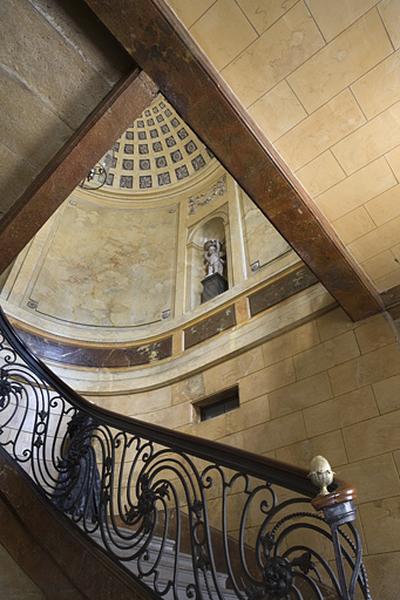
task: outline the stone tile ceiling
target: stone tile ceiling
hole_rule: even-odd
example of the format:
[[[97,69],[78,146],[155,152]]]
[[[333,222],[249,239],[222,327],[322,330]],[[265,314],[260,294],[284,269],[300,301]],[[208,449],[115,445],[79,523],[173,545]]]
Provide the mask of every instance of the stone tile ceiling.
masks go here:
[[[400,283],[400,0],[167,0],[173,9],[223,78],[324,214],[350,253],[381,292]]]

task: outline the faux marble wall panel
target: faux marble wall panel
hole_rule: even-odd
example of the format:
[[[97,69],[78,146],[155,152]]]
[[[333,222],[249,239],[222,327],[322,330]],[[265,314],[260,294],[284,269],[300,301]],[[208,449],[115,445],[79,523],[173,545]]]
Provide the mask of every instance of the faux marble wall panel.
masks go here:
[[[185,347],[189,348],[210,338],[235,325],[236,321],[235,313],[233,307],[230,306],[200,322],[184,330],[185,342]]]
[[[290,246],[287,243],[262,213],[252,200],[242,193],[242,209],[244,230],[246,247],[247,252],[248,266],[258,261],[261,266],[271,261],[289,250]]]
[[[249,296],[250,314],[253,316],[280,302],[294,294],[313,285],[318,281],[314,274],[305,266],[301,266],[278,280],[273,282],[269,285],[257,290],[257,291]]]
[[[177,206],[152,209],[119,209],[101,206],[81,200],[73,200],[67,205],[47,252],[30,296],[32,301],[37,304],[36,312],[71,322],[99,326],[131,326],[160,320],[162,310],[173,309],[173,295],[176,264]]]
[[[96,347],[73,345],[19,330],[19,335],[31,351],[42,359],[65,363],[65,364],[99,368],[132,367],[147,364],[170,357],[172,352],[172,340],[171,335],[155,342],[145,343],[123,347],[118,346]]]

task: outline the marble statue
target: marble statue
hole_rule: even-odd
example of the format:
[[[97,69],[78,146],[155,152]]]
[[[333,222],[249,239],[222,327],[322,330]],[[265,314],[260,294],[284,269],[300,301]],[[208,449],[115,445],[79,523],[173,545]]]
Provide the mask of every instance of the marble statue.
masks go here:
[[[204,262],[206,270],[206,275],[209,276],[217,273],[223,277],[224,266],[225,262],[224,257],[225,255],[223,251],[223,242],[215,239],[206,241],[204,245]]]

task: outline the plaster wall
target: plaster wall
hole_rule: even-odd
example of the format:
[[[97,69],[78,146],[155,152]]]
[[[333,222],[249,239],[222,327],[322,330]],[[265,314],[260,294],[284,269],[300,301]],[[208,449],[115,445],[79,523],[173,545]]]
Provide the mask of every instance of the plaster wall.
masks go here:
[[[242,196],[242,205],[243,225],[245,233],[245,239],[248,262],[249,265],[254,265],[258,263],[259,267],[266,265],[274,259],[283,254],[291,249],[288,244],[271,225],[266,218],[261,218],[260,210],[244,193]]]
[[[216,0],[168,0],[171,6],[258,125],[284,159],[329,221],[347,248],[381,291],[400,283],[400,46],[400,0]]]
[[[395,328],[383,314],[355,324],[338,308],[305,322],[286,332],[235,357],[171,385],[150,391],[111,397],[87,396],[93,401],[110,409],[205,438],[216,440],[307,468],[312,457],[321,453],[330,460],[339,477],[354,484],[358,488],[359,506],[358,516],[365,547],[366,559],[373,596],[382,600],[396,600],[398,593],[398,574],[400,566],[400,407],[398,390],[400,382],[400,355]],[[202,423],[197,422],[192,403],[235,384],[239,384],[240,408]]]

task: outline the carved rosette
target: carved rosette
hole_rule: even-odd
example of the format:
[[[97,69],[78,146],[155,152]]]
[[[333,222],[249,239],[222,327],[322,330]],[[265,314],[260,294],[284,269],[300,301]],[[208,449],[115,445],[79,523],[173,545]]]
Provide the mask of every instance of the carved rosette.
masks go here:
[[[262,573],[262,582],[259,584],[251,584],[246,590],[248,600],[264,600],[267,598],[273,600],[281,600],[289,598],[295,582],[296,573],[307,574],[314,569],[311,553],[306,551],[290,560],[286,557],[279,556],[277,541],[272,533],[267,533],[262,540],[264,555]]]

